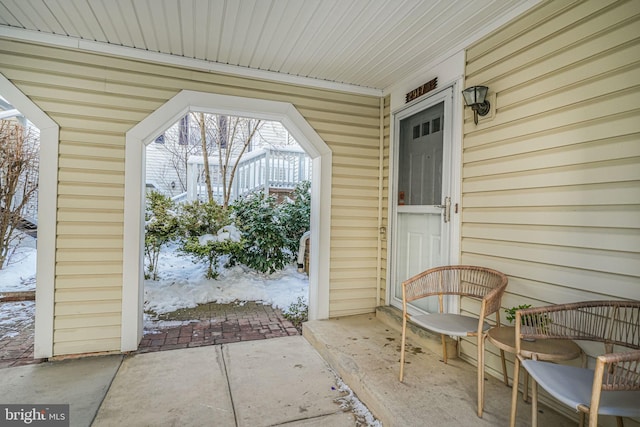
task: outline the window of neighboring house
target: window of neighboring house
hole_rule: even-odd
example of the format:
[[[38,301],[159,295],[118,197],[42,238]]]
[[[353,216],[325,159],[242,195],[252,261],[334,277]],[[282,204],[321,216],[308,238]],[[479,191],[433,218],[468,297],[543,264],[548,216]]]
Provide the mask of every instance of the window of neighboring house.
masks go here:
[[[179,134],[178,143],[181,145],[188,145],[189,143],[189,114],[188,114],[179,120]]]

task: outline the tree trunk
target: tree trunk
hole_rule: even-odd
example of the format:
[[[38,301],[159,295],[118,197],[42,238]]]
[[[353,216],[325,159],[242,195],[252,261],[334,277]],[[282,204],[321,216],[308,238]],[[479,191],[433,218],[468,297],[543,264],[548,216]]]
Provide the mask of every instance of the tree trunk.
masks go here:
[[[260,128],[261,120],[256,120],[254,128],[249,128],[250,132],[244,143],[240,153],[236,160],[235,164],[233,165],[230,173],[229,182],[229,189],[231,188],[231,184],[234,180],[236,171],[241,158],[245,152],[258,129]],[[229,190],[229,192],[225,194],[225,207],[227,206],[229,201],[231,191]],[[250,120],[247,125],[250,127],[254,120]]]
[[[204,168],[205,180],[209,203],[213,203],[214,199],[208,157],[208,151],[206,139],[206,128],[205,115],[201,111],[198,122],[199,122],[201,138],[203,160],[204,164]]]

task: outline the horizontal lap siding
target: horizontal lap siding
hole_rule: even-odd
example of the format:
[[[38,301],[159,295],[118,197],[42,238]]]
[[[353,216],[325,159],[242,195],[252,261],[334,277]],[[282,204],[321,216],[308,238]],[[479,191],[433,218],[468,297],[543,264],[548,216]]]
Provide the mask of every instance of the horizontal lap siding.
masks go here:
[[[640,95],[640,3],[636,1],[594,1],[581,2],[563,1],[548,2],[471,47],[467,52],[466,87],[478,84],[488,85],[495,115],[474,125],[469,111],[464,126],[462,238],[462,262],[492,267],[509,274],[509,284],[502,306],[507,307],[528,303],[535,306],[591,299],[640,299],[640,108],[637,100]],[[489,346],[488,364],[495,373],[500,370],[494,347]],[[466,356],[475,360],[475,345],[467,340],[461,349]],[[476,308],[466,304],[463,309],[473,312]]]
[[[370,312],[376,307],[376,264],[378,188],[379,98],[288,85],[197,71],[2,39],[0,43],[0,72],[28,96],[60,126],[55,294],[54,355],[120,350],[121,316],[125,133],[182,89],[287,102],[293,103],[333,151],[333,168],[330,293],[330,316]]]
[[[379,166],[380,113],[379,100],[375,98],[375,117],[362,118],[358,120],[359,128],[352,125],[337,126],[330,124],[315,124],[311,119],[310,122],[332,149],[333,155],[332,184],[331,264],[330,317],[372,312],[378,304],[376,300],[377,272]]]

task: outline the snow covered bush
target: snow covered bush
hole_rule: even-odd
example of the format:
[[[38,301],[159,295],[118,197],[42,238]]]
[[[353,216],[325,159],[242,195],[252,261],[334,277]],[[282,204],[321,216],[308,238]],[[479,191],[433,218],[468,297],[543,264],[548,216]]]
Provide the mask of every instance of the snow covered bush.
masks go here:
[[[231,223],[228,211],[214,201],[205,203],[197,201],[183,205],[181,212],[181,231],[182,243],[181,250],[199,260],[207,261],[207,279],[214,279],[218,277],[218,271],[219,259],[224,255],[230,255],[235,258],[242,248],[241,233]]]
[[[311,202],[310,181],[304,181],[297,185],[293,192],[292,199],[290,198],[284,203],[280,205],[280,212],[281,222],[285,230],[286,242],[286,246],[294,257],[296,256],[299,246],[300,239],[304,233],[310,229],[310,206]]]
[[[241,263],[262,273],[272,273],[282,269],[291,261],[291,254],[287,248],[286,228],[280,218],[280,212],[274,196],[265,196],[263,192],[258,192],[236,200],[232,206],[234,219],[243,236],[244,244],[243,250],[238,254],[238,259]]]
[[[224,226],[232,223],[229,217],[229,212],[216,202],[203,202],[196,200],[182,205],[181,204],[180,215],[181,235],[187,238],[203,236],[203,235],[215,233]]]
[[[145,221],[145,244],[144,249],[147,260],[147,270],[144,278],[158,280],[158,260],[161,248],[176,238],[179,224],[175,209],[175,204],[171,198],[156,191],[149,192],[146,198]]]

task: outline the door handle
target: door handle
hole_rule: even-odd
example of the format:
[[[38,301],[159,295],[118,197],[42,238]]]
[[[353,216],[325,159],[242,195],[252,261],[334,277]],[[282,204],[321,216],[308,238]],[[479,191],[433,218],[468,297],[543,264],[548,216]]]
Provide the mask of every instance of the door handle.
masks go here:
[[[444,204],[440,205],[438,205],[438,207],[444,209],[444,222],[447,223],[450,221],[450,214],[451,200],[449,196],[445,197]]]

